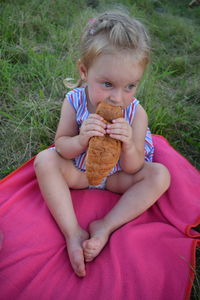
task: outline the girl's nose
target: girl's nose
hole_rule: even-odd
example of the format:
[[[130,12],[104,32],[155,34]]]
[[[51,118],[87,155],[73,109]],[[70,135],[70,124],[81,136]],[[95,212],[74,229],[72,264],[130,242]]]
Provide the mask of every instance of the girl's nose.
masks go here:
[[[109,101],[112,103],[110,104],[117,105],[121,105],[122,103],[122,94],[121,90],[117,89],[119,90],[116,90],[112,91],[111,96],[110,94]]]

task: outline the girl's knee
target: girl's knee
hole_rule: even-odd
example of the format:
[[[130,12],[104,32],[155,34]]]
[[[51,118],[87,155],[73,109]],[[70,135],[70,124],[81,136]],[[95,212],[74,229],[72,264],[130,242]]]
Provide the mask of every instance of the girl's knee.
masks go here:
[[[155,184],[162,188],[163,190],[167,190],[170,185],[170,174],[167,168],[163,165],[159,163],[152,163],[150,169],[149,175],[151,179],[152,180],[153,180]]]
[[[41,151],[43,152],[38,153],[34,161],[34,168],[36,172],[43,171],[43,170],[47,171],[53,167],[55,166],[56,160],[56,155],[55,151],[47,149],[48,150]]]

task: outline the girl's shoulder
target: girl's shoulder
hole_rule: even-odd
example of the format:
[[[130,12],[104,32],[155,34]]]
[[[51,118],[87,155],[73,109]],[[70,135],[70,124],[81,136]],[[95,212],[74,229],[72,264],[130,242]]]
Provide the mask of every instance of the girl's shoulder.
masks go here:
[[[74,108],[76,111],[80,105],[85,105],[86,101],[86,93],[85,88],[81,87],[79,88],[75,88],[67,93],[66,92],[65,98],[67,98],[67,99],[71,104]]]
[[[73,95],[77,96],[81,96],[81,95],[85,94],[85,88],[83,87],[78,87],[80,88],[75,88],[71,90],[65,94],[65,97],[73,96]]]
[[[132,101],[124,111],[124,118],[130,123],[128,124],[132,124],[132,122],[135,116],[137,108],[139,104],[139,100],[135,98],[134,97]]]

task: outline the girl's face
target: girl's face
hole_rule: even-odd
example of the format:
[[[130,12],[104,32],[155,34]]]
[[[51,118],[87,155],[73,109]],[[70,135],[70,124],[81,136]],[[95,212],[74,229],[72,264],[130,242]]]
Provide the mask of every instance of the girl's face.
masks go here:
[[[121,53],[119,54],[105,54],[100,56],[95,59],[91,67],[87,70],[83,64],[79,61],[79,69],[81,78],[87,82],[87,94],[88,108],[91,112],[95,112],[96,107],[99,102],[103,100],[112,105],[121,106],[125,108],[133,101],[133,97],[135,94],[137,86],[143,74],[144,70],[144,66],[140,63],[136,62],[130,54]]]

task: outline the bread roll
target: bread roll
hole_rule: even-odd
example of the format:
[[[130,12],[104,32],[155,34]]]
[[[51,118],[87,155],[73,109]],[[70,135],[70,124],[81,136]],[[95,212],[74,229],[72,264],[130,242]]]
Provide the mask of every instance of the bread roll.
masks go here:
[[[104,177],[106,177],[117,163],[119,159],[121,151],[121,141],[111,138],[107,133],[105,136],[95,136],[90,139],[86,159],[86,175],[88,179],[90,185],[99,185],[102,181]],[[120,106],[114,106],[101,101],[97,107],[96,113],[103,117],[106,123],[111,123],[115,119],[119,118],[123,116],[122,109]]]

